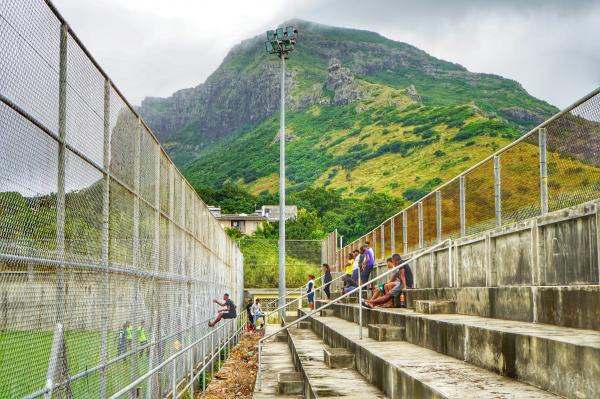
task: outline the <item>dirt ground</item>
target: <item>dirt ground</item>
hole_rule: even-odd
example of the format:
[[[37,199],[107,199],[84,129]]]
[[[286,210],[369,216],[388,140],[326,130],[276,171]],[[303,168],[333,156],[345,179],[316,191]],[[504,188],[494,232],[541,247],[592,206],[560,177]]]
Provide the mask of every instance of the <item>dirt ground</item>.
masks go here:
[[[230,356],[208,386],[206,392],[197,394],[195,398],[214,399],[224,399],[237,398],[248,399],[252,398],[257,370],[257,348],[258,340],[263,336],[262,332],[245,333],[242,338],[239,344],[235,347]]]

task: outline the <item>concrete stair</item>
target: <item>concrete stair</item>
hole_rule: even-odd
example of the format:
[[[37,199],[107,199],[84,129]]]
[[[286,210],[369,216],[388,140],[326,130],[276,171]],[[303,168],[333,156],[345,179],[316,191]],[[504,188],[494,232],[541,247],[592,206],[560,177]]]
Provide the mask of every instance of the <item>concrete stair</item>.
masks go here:
[[[301,394],[296,394],[280,393],[280,376],[282,377],[287,373],[294,373],[296,372],[291,354],[288,347],[287,333],[282,332],[264,346],[262,353],[262,371],[263,375],[261,391],[259,391],[255,388],[253,395],[253,399],[279,398],[282,399],[298,399],[304,396]],[[265,332],[267,334],[273,333],[280,328],[276,326],[268,325]],[[279,337],[285,337],[285,340]]]
[[[551,393],[574,398],[591,398],[600,397],[600,331],[569,328],[560,326],[458,314],[424,314],[405,309],[377,309],[371,310],[363,308],[363,326],[382,324],[404,327],[406,344],[411,344],[473,365],[502,376],[507,376],[533,385]],[[333,304],[335,316],[350,324],[345,324],[333,317],[323,318],[313,317],[313,329],[318,332],[325,331],[327,326],[336,330],[328,334],[341,337],[349,330],[357,330],[358,306],[350,304]],[[349,345],[350,336],[343,341]],[[411,347],[411,353],[415,353],[415,349]],[[397,343],[393,343],[395,352]]]
[[[345,349],[342,354],[338,348],[332,348],[324,344],[321,338],[311,330],[292,327],[289,331],[290,337],[290,348],[297,367],[304,377],[305,383],[305,398],[339,397],[360,399],[369,398],[386,398],[385,394],[371,384],[358,372],[352,366],[354,362],[348,360],[355,357]]]
[[[497,399],[520,398],[534,399],[541,398],[556,398],[557,396],[538,388],[492,372],[435,351],[403,341],[395,342],[380,342],[367,337],[367,331],[363,328],[364,339],[359,339],[358,327],[355,323],[336,317],[323,317],[313,314],[311,318],[313,330],[327,345],[344,348],[355,354],[356,369],[372,384],[383,391],[389,398],[493,398]],[[313,337],[311,346],[316,345],[317,339]],[[309,330],[299,330],[308,335]]]

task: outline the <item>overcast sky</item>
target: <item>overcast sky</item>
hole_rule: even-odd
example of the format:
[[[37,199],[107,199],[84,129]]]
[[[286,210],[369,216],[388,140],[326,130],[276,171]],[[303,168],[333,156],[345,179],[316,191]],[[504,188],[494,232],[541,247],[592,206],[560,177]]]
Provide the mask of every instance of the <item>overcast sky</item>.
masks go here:
[[[372,30],[392,39],[412,44],[439,58],[462,64],[471,71],[493,73],[517,80],[532,94],[562,109],[600,85],[600,0],[549,1],[545,0],[484,1],[450,0],[429,1],[417,0],[300,0],[293,1],[211,0],[53,0],[56,6],[95,57],[131,102],[138,105],[145,96],[167,96],[179,89],[200,84],[216,69],[230,48],[244,39],[264,32],[285,20],[296,18],[332,25]]]

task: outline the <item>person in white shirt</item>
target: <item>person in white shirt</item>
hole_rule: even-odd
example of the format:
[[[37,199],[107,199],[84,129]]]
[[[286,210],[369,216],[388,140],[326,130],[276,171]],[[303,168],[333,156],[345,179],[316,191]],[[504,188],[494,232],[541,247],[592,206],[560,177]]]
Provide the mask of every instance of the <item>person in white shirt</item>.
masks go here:
[[[253,319],[253,327],[256,327],[256,323],[258,319],[262,317],[263,319],[263,324],[264,322],[265,315],[263,312],[258,298],[257,298],[251,308],[251,312]]]

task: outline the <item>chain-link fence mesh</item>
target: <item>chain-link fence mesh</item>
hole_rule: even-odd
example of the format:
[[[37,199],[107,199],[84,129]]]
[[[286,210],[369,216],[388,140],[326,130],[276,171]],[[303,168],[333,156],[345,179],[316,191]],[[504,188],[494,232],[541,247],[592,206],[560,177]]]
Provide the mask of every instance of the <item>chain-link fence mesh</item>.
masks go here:
[[[500,192],[502,224],[508,224],[540,215],[540,175],[538,135],[530,135],[522,141],[500,154],[500,173],[501,179]]]
[[[458,179],[444,186],[440,191],[441,201],[441,217],[442,239],[451,239],[459,237],[461,233],[460,208],[460,183]]]
[[[393,222],[394,228],[393,227],[394,237],[394,249],[396,253],[404,254],[404,237],[403,214],[401,213],[393,218]]]
[[[50,391],[56,397],[109,397],[208,332],[206,321],[216,310],[210,301],[228,291],[237,303],[243,295],[242,255],[234,242],[230,240],[185,179],[178,172],[147,128],[52,8],[42,0],[0,1],[0,211],[0,397],[41,396]],[[191,365],[202,361],[196,346],[192,363],[180,358],[161,367],[133,389],[132,396],[151,398],[165,397],[176,383],[188,377]]]
[[[546,125],[548,188],[549,211],[553,211],[598,198],[600,187],[600,93],[585,101]]]
[[[407,232],[406,230],[407,239],[408,251],[413,251],[419,247],[419,209],[418,204],[414,204],[406,210],[406,218]]]
[[[493,160],[487,160],[470,171],[465,176],[465,217],[466,225],[465,229],[467,235],[473,234],[490,229],[495,225],[494,174],[494,164]]]
[[[278,267],[279,257],[279,244],[278,240],[244,238],[239,241],[240,248],[244,256],[244,270],[245,280],[249,288],[273,288],[278,287],[279,271]],[[286,240],[285,246],[286,256],[286,288],[296,288],[306,283],[308,274],[314,274],[317,278],[321,273],[323,240]]]
[[[545,122],[519,139],[445,184],[416,203],[412,204],[361,238],[349,244],[346,248],[355,248],[380,231],[382,225],[387,233],[390,220],[394,221],[394,250],[399,253],[411,252],[438,242],[438,238],[453,239],[478,233],[500,226],[532,218],[542,214],[577,205],[600,198],[600,90],[599,88],[566,110]]]
[[[429,246],[437,241],[437,207],[436,196],[435,192],[426,197],[421,201],[422,205],[422,223],[423,229],[422,233],[423,237],[423,246]]]
[[[384,242],[384,247],[385,251],[384,256],[386,259],[391,256],[393,252],[392,245],[392,225],[391,220],[386,221],[383,226]]]

